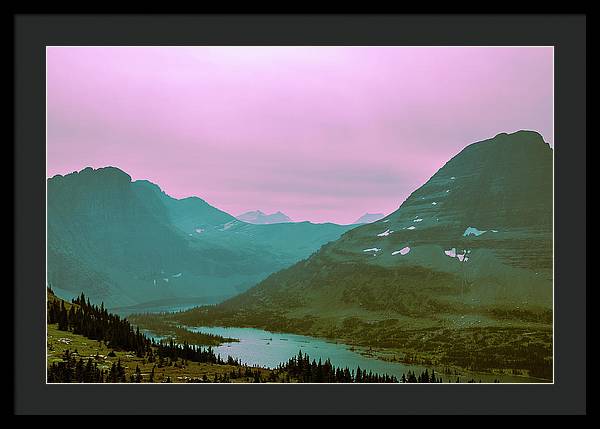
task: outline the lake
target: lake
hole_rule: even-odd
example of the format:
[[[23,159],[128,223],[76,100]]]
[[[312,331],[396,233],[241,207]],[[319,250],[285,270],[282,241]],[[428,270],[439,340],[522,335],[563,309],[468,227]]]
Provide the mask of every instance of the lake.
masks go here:
[[[212,349],[224,359],[229,355],[245,364],[273,368],[285,362],[300,351],[309,355],[311,359],[326,361],[327,357],[335,367],[348,367],[355,371],[357,367],[381,374],[395,375],[398,379],[412,370],[417,376],[427,367],[405,364],[397,362],[389,362],[364,355],[352,350],[350,346],[313,337],[286,333],[276,333],[254,328],[222,327],[187,327],[190,331],[208,333],[238,339],[240,342],[225,343]],[[472,378],[486,382],[493,382],[496,377],[503,382],[534,382],[539,380],[507,375],[503,376],[465,372],[461,372],[460,381],[466,381]],[[455,380],[457,376],[450,376],[438,372],[446,382],[449,378]]]

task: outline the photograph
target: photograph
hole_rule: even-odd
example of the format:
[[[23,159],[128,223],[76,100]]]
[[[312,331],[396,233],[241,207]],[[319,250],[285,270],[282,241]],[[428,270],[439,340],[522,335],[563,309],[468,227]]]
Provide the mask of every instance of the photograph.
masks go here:
[[[85,383],[98,384],[396,384],[399,392],[410,384],[432,384],[429,393],[446,384],[555,384],[555,313],[561,309],[555,289],[555,50],[553,45],[284,45],[48,44],[43,48],[45,81],[45,214],[45,282],[34,287],[46,303],[45,385]],[[558,150],[568,149],[571,142],[561,139]],[[148,386],[154,396],[164,388]]]

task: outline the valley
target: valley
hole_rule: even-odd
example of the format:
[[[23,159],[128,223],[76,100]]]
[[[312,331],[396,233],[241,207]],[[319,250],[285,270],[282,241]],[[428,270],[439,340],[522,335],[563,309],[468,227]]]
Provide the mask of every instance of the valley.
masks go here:
[[[520,131],[471,144],[454,157],[402,203],[398,210],[379,220],[347,231],[337,240],[327,243],[309,257],[269,276],[247,291],[216,305],[199,307],[176,313],[159,315],[154,318],[189,326],[246,327],[332,339],[346,344],[374,348],[379,356],[399,362],[458,367],[464,370],[521,374],[551,381],[553,370],[552,158],[552,150],[536,132]]]

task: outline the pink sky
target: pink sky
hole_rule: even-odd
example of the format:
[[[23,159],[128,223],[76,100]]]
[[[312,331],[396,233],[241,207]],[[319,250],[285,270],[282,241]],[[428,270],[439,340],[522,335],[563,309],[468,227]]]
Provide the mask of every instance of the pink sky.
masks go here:
[[[121,168],[135,179],[149,179],[175,198],[197,195],[211,204],[234,215],[257,208],[265,212],[282,211],[297,221],[350,223],[366,212],[391,213],[404,199],[466,145],[505,132],[527,129],[538,131],[553,146],[553,48],[308,47],[48,47],[47,52],[47,176],[112,165]]]

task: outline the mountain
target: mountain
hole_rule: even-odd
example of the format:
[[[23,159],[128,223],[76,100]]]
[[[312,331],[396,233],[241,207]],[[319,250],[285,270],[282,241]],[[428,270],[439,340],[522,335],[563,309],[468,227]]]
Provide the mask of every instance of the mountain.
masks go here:
[[[255,211],[250,211],[237,216],[237,219],[248,223],[255,224],[274,224],[278,223],[293,222],[288,216],[283,213],[279,211],[268,215],[259,210]]]
[[[553,269],[552,215],[553,211],[553,151],[538,133],[527,131],[519,131],[471,144],[450,160],[403,202],[399,209],[380,220],[350,230],[305,260],[272,275],[251,289],[212,308],[197,308],[177,317],[182,321],[250,326],[336,338],[345,337],[350,341],[385,346],[421,347],[421,339],[433,335],[440,341],[456,338],[458,348],[463,329],[487,328],[492,336],[502,335],[492,329],[526,327],[527,332],[542,332],[546,339],[552,327]],[[513,332],[505,338],[527,338]],[[469,344],[483,344],[481,339]]]
[[[374,222],[381,219],[385,217],[386,216],[382,213],[365,213],[365,214],[356,220],[353,224],[365,224]]]
[[[185,297],[215,299],[224,299],[246,289],[275,271],[282,269],[308,256],[326,242],[336,239],[351,227],[332,224],[292,223],[272,225],[253,225],[242,222],[196,197],[175,199],[163,192],[156,184],[142,180],[133,182],[128,174],[113,166],[99,169],[87,168],[65,176],[59,175],[47,180],[47,247],[48,281],[59,296],[68,298],[79,295],[83,291],[94,302],[102,301],[111,308]]]
[[[233,216],[212,206],[200,198],[194,196],[181,199],[176,199],[168,195],[157,185],[146,180],[138,180],[132,183],[142,202],[148,203],[157,199],[161,201],[168,213],[169,219],[176,227],[187,233],[195,232],[196,230],[218,226],[236,220]]]

